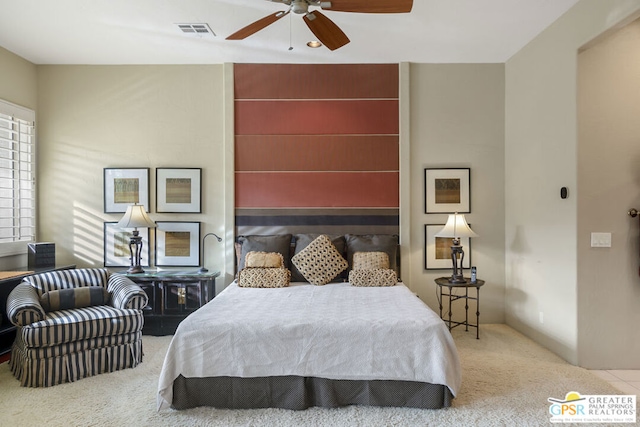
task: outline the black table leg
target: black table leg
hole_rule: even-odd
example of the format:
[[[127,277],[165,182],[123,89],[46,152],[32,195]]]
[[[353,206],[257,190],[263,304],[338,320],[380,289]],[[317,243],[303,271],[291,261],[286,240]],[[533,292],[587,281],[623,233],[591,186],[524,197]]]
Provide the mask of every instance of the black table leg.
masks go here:
[[[476,287],[477,296],[476,297],[477,310],[476,313],[476,325],[477,337],[475,338],[479,339],[479,318],[480,314],[479,309],[480,304],[479,301],[479,294],[480,288],[478,287]]]

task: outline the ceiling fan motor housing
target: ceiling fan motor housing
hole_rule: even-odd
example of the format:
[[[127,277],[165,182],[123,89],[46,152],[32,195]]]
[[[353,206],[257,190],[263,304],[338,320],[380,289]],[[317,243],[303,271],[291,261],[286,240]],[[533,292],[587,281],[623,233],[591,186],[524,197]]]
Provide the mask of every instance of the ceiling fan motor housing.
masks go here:
[[[308,3],[304,0],[294,0],[292,6],[292,11],[297,14],[306,14],[308,11]]]

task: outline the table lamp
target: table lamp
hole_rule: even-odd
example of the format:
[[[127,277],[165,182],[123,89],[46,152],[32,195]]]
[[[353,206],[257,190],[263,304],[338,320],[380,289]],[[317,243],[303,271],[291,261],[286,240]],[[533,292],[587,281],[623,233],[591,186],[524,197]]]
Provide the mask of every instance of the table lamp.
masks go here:
[[[134,229],[130,238],[129,246],[130,252],[130,267],[127,271],[127,273],[140,273],[145,272],[141,266],[142,242],[142,238],[139,234],[138,228],[155,228],[156,224],[150,219],[142,205],[135,204],[127,207],[127,209],[123,217],[116,225],[118,227],[124,229]]]
[[[463,214],[454,213],[456,214],[450,214],[446,224],[442,230],[435,234],[435,237],[442,237],[453,238],[451,249],[451,256],[453,267],[452,275],[449,279],[449,283],[465,283],[466,281],[463,275],[463,265],[464,253],[462,245],[460,245],[460,239],[463,237],[478,237],[478,235],[469,227]]]

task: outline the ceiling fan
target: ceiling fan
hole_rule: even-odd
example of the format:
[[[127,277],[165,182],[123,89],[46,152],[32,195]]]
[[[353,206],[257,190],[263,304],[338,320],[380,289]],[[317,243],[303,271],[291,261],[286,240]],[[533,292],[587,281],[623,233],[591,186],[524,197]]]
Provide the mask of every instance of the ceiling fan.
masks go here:
[[[265,28],[293,11],[296,15],[301,13],[306,24],[319,41],[332,51],[341,47],[350,42],[349,38],[334,22],[318,11],[309,11],[309,7],[317,7],[327,11],[333,11],[363,13],[408,13],[412,10],[413,0],[334,0],[330,1],[308,0],[268,0],[273,2],[285,4],[289,6],[288,10],[274,13],[252,23],[227,37],[227,40],[241,40]]]

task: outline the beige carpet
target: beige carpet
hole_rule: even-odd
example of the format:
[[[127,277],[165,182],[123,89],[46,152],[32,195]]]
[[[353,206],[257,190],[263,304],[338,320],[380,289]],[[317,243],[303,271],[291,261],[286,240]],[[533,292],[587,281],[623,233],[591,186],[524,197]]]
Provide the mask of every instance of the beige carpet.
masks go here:
[[[41,389],[21,388],[11,374],[7,363],[0,364],[0,426],[253,426],[454,426],[540,426],[549,424],[548,397],[563,398],[568,391],[576,391],[582,394],[623,394],[586,370],[572,366],[505,325],[481,325],[481,340],[475,340],[475,331],[454,330],[454,335],[461,357],[463,369],[463,382],[461,390],[452,407],[440,410],[424,410],[400,408],[351,407],[336,409],[313,408],[303,411],[293,411],[274,409],[246,410],[218,410],[210,408],[198,408],[190,410],[156,412],[156,386],[164,356],[170,337],[143,337],[145,356],[143,364],[135,368],[85,379],[74,383]]]

